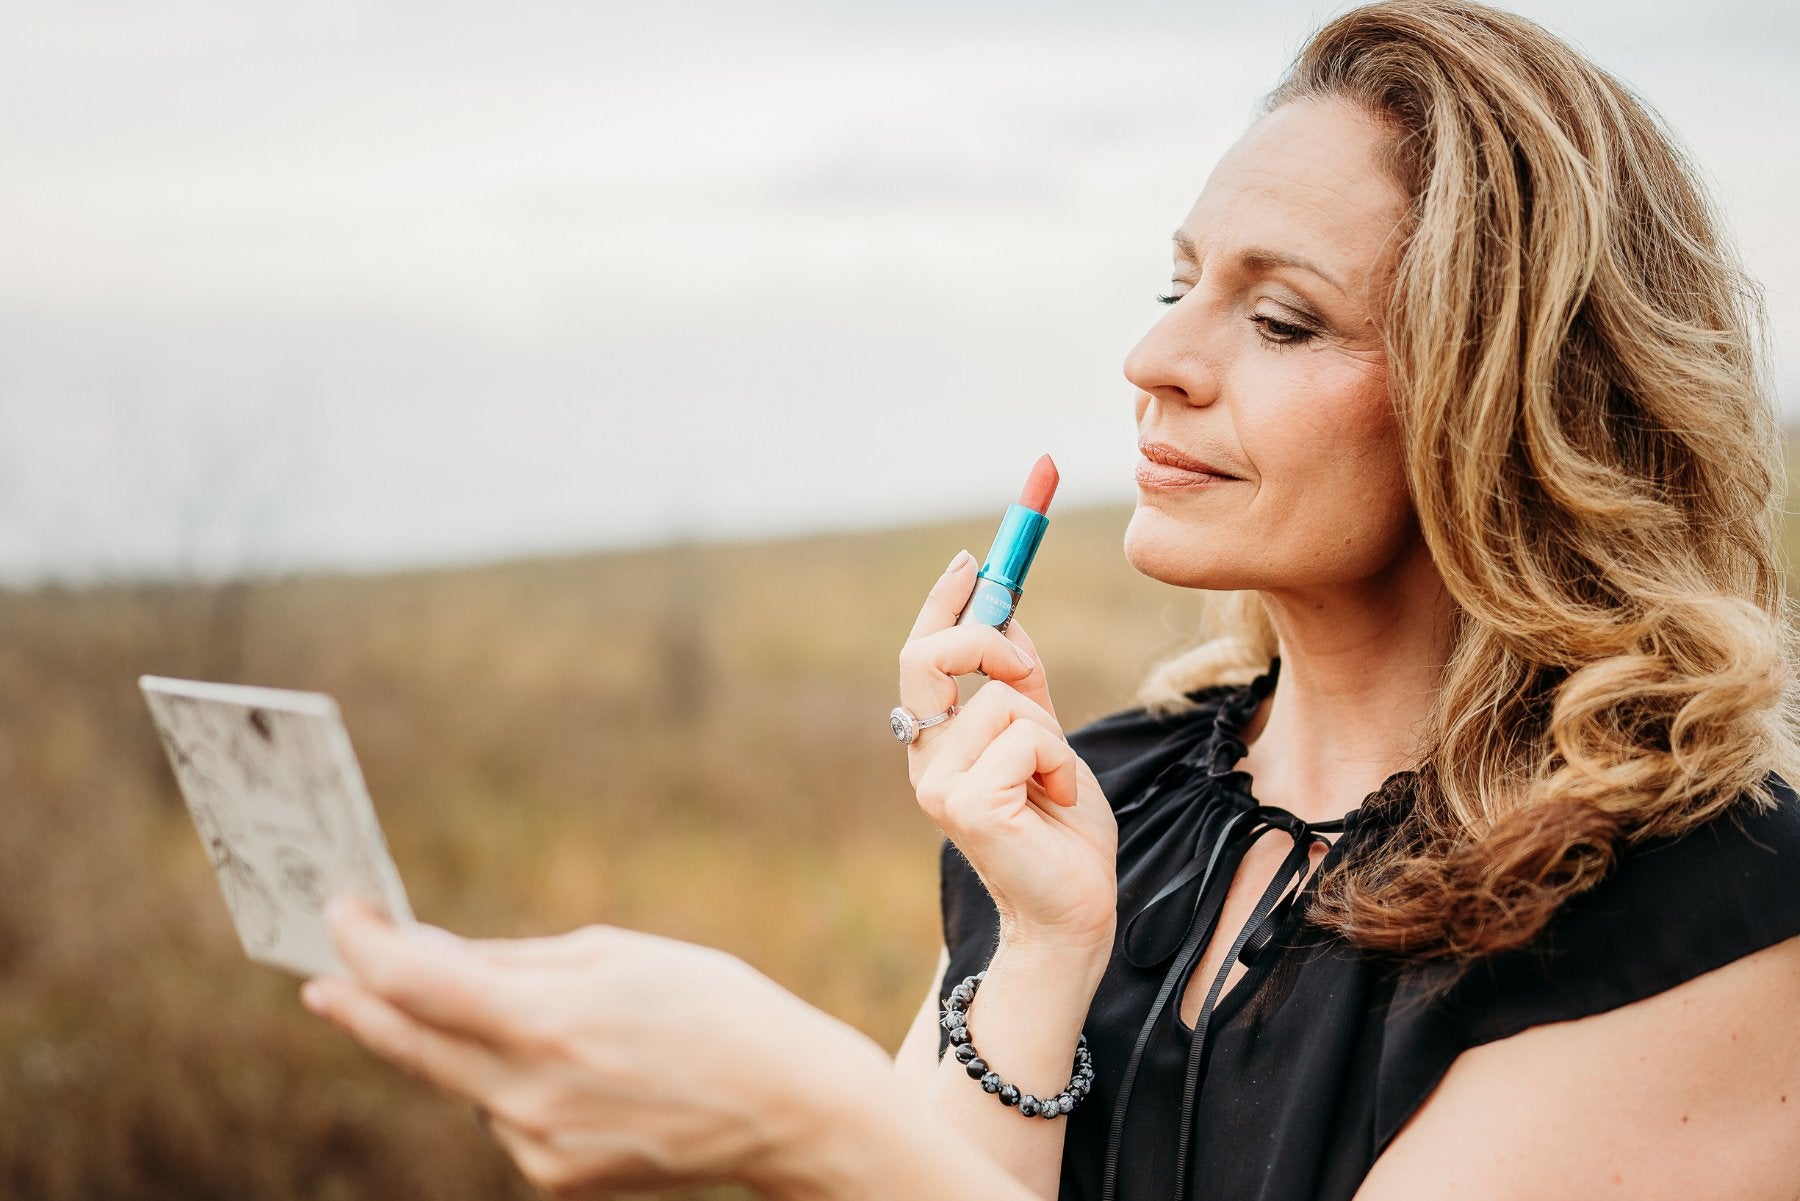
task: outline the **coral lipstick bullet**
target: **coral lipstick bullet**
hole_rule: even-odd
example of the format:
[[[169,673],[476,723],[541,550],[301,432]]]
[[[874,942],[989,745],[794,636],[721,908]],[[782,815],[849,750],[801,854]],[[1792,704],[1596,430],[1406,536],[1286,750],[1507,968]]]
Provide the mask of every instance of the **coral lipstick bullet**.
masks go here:
[[[1036,461],[1017,502],[1009,506],[980,571],[973,594],[957,621],[958,625],[985,624],[1004,632],[1010,623],[1022,594],[1023,584],[1048,525],[1047,512],[1059,482],[1059,473],[1047,453]]]

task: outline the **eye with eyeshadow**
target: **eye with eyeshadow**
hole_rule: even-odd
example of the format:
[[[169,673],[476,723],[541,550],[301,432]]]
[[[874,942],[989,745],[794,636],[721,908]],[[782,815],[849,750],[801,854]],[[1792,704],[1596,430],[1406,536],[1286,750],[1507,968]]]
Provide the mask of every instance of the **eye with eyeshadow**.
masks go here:
[[[1316,335],[1316,331],[1306,326],[1291,322],[1283,321],[1269,315],[1253,313],[1248,319],[1259,328],[1259,332],[1264,341],[1272,345],[1288,345],[1306,342]]]

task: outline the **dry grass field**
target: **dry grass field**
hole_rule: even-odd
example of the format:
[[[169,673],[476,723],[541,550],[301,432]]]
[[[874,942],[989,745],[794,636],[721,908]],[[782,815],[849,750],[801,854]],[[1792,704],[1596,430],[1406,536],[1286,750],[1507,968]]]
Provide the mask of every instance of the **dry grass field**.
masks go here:
[[[298,1201],[525,1198],[532,1195],[463,1108],[400,1076],[302,1010],[295,979],[245,961],[134,684],[141,672],[323,690],[338,696],[401,872],[420,917],[466,933],[504,937],[609,922],[723,946],[893,1048],[928,982],[936,946],[936,832],[916,809],[884,717],[894,700],[894,655],[928,584],[959,546],[982,552],[993,530],[986,522],[756,544],[703,545],[378,577],[311,577],[255,584],[0,592],[0,1196],[17,1201]],[[1195,598],[1136,576],[1118,551],[1125,511],[1058,512],[1021,613],[1049,666],[1062,717],[1071,726],[1126,704],[1144,668],[1187,642],[1199,614]]]
[[[720,945],[893,1047],[927,986],[936,948],[936,832],[916,808],[884,716],[894,701],[894,655],[928,584],[958,547],[985,550],[991,522],[757,544],[704,545],[369,578],[311,577],[248,585],[0,592],[0,1193],[16,1201],[500,1198],[532,1195],[461,1107],[400,1076],[301,1009],[295,979],[245,961],[134,684],[143,672],[329,691],[339,699],[401,872],[420,917],[465,933],[504,936],[608,922]],[[1198,612],[1191,597],[1136,576],[1118,551],[1124,511],[1058,513],[1020,615],[1044,654],[1064,719],[1072,724],[1124,705],[1144,667],[1185,642]]]

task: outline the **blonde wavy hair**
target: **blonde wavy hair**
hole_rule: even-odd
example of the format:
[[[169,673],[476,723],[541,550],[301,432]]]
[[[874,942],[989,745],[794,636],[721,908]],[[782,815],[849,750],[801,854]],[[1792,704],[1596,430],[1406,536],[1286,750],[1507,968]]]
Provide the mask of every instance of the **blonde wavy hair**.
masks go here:
[[[1358,945],[1417,958],[1470,958],[1526,944],[1566,900],[1600,881],[1623,844],[1682,833],[1742,804],[1773,805],[1768,772],[1795,778],[1794,655],[1778,537],[1784,491],[1781,435],[1761,370],[1761,303],[1675,140],[1624,85],[1534,23],[1466,0],[1392,0],[1348,11],[1312,36],[1263,109],[1313,97],[1352,101],[1386,120],[1394,131],[1386,164],[1411,199],[1384,335],[1408,481],[1422,534],[1458,611],[1455,641],[1420,751],[1413,809],[1388,847],[1343,861],[1322,879],[1309,917]],[[1255,593],[1217,594],[1204,643],[1151,671],[1139,698],[1158,712],[1180,709],[1195,688],[1250,679],[1277,653],[1275,630]]]

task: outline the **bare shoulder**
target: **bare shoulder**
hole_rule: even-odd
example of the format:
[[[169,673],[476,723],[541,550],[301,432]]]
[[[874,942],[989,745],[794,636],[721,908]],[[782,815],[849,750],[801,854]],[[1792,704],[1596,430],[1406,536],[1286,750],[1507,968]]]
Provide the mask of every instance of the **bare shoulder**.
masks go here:
[[[1603,1196],[1652,1201],[1728,1196],[1741,1201],[1791,1201],[1800,1196],[1800,938],[1791,938],[1645,999],[1595,1016],[1535,1028],[1461,1053],[1430,1097],[1377,1161],[1356,1201],[1412,1201],[1451,1197],[1464,1201],[1516,1201]]]

